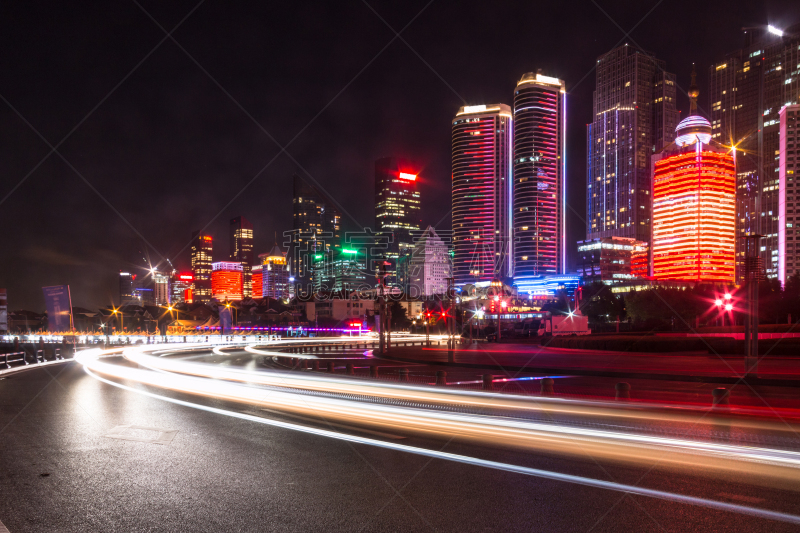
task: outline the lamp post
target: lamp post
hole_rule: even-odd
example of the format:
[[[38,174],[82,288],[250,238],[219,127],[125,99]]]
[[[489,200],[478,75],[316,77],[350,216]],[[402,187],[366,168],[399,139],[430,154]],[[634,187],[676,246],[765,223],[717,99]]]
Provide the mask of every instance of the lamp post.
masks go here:
[[[430,318],[431,314],[430,311],[426,311],[425,315],[426,337],[426,347],[430,347],[430,338],[429,334]]]
[[[455,329],[454,324],[454,318],[455,320],[453,305],[454,301],[453,288],[454,277],[446,277],[447,287],[448,308],[445,316],[445,323],[448,340],[448,350],[454,349],[455,345],[454,333]]]
[[[500,300],[500,294],[496,293],[502,293],[503,283],[499,279],[495,278],[490,284],[496,294],[494,295],[494,299],[496,302]],[[501,307],[498,307],[497,333],[496,338],[497,342],[499,342],[501,338]]]
[[[761,277],[761,269],[759,253],[759,245],[762,235],[755,234],[745,236],[745,272],[747,309],[745,315],[745,377],[756,377],[758,370],[758,325],[759,321],[758,304],[758,283]]]
[[[120,331],[124,333],[124,315],[120,308],[114,308],[113,307],[112,312],[115,316],[119,313],[120,317]]]

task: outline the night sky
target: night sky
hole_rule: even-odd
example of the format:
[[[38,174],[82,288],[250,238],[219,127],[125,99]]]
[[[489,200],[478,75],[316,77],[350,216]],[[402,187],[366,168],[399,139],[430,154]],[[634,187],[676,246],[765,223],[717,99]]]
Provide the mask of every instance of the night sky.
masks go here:
[[[0,7],[1,71],[0,100],[0,286],[9,289],[9,309],[45,310],[41,286],[69,283],[74,305],[92,308],[118,301],[118,270],[138,270],[146,253],[154,264],[169,257],[178,269],[188,268],[190,233],[207,225],[219,259],[228,257],[228,219],[241,214],[254,223],[256,253],[264,253],[292,223],[291,174],[309,175],[343,206],[349,226],[373,224],[373,160],[397,154],[420,161],[423,224],[450,229],[450,121],[461,104],[512,103],[514,86],[523,73],[542,68],[545,74],[565,79],[568,92],[568,204],[573,208],[568,217],[569,260],[574,263],[575,242],[585,237],[585,124],[591,120],[595,59],[619,43],[636,43],[663,59],[683,89],[688,88],[692,61],[697,63],[701,113],[707,109],[707,67],[741,44],[741,27],[769,24],[782,28],[800,20],[798,1],[735,2],[643,1],[621,2],[428,2],[225,2],[209,0],[202,2],[78,2],[4,2]],[[685,117],[689,100],[681,92],[678,105]],[[628,37],[623,36],[652,10]]]

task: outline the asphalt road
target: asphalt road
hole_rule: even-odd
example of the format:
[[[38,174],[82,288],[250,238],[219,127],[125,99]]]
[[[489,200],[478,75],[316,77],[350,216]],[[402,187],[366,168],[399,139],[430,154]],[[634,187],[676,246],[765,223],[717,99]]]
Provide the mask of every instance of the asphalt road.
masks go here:
[[[170,403],[102,383],[87,375],[79,364],[71,362],[16,374],[0,380],[0,520],[11,533],[31,531],[424,531],[431,530],[456,531],[796,531],[798,526],[772,520],[476,466],[313,435]],[[472,445],[455,439],[425,439],[400,433],[378,435],[390,441],[557,472],[623,483],[799,515],[800,505],[795,491],[754,485],[746,474],[724,478],[670,470],[661,466],[633,467],[547,454],[525,454],[497,447]],[[167,444],[112,438],[116,427],[125,425],[176,430]],[[174,393],[172,397],[227,410],[289,420],[264,410]],[[149,439],[157,433],[127,428],[115,435]],[[339,431],[375,438],[368,430],[337,427]]]

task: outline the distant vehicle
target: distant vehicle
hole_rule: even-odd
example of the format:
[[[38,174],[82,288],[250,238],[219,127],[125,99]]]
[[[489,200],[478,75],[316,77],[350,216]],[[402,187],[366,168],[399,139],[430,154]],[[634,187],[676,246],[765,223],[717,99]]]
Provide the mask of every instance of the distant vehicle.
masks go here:
[[[517,322],[514,326],[514,337],[521,338],[528,338],[538,336],[538,331],[543,320],[528,318],[520,322]]]
[[[541,321],[539,325],[538,336],[554,336],[577,335],[587,335],[592,333],[588,326],[588,317],[581,314],[578,309],[574,312],[567,315],[551,316]]]

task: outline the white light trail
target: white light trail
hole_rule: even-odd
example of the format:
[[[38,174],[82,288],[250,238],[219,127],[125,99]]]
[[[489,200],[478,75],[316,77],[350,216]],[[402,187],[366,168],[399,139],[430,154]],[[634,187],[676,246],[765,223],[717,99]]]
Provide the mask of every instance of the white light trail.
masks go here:
[[[288,389],[270,390],[253,387],[249,385],[185,375],[155,372],[97,361],[96,354],[85,353],[78,356],[79,362],[93,371],[114,377],[174,391],[264,407],[285,412],[395,432],[401,431],[436,438],[454,437],[473,442],[540,452],[583,457],[587,455],[626,464],[645,465],[657,462],[688,471],[741,473],[746,471],[754,483],[793,487],[800,474],[800,454],[795,452],[685,440],[537,422],[498,416],[484,416],[361,401],[357,399],[345,399],[299,394]]]
[[[248,421],[349,442],[368,445],[466,464],[581,485],[608,490],[633,494],[669,501],[709,508],[721,511],[739,513],[757,517],[800,525],[800,516],[763,509],[707,499],[600,480],[482,459],[461,455],[351,435],[284,422],[197,404],[163,396],[126,386],[98,376],[85,365],[86,373],[102,382],[134,393],[175,404]]]

